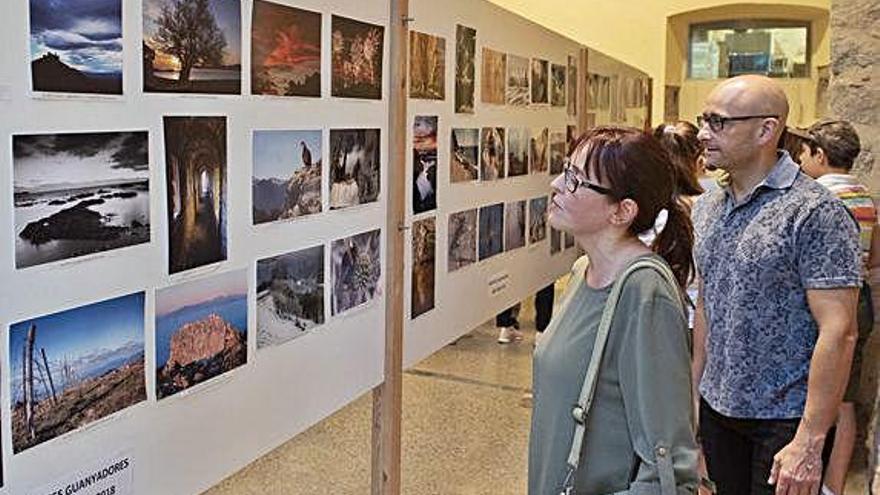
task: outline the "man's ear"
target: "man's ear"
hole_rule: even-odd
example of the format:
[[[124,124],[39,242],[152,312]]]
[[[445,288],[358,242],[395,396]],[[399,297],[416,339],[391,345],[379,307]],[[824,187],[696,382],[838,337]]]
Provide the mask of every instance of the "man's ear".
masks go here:
[[[625,198],[618,202],[616,207],[611,216],[611,223],[620,226],[628,226],[634,221],[638,214],[639,210],[638,204],[632,198]]]
[[[776,132],[781,123],[778,119],[772,118],[764,118],[761,125],[759,128],[758,139],[760,144],[765,144],[770,141],[774,141],[774,145],[779,139],[779,133]]]

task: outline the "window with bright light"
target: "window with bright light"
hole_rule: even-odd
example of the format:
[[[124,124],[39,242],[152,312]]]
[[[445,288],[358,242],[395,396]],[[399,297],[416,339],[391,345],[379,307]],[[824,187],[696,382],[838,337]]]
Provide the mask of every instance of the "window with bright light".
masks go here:
[[[691,25],[690,30],[688,76],[693,79],[720,79],[745,74],[758,74],[781,78],[805,78],[810,76],[809,65],[809,24],[805,22],[755,20],[751,21],[730,21]]]

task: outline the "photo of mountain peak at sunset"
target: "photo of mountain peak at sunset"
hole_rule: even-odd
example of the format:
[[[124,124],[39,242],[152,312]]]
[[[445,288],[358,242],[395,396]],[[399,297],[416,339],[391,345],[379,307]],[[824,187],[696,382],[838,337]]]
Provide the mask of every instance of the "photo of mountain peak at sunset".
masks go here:
[[[261,0],[255,0],[253,10],[252,51],[252,93],[266,95],[320,97],[321,79],[321,14]]]

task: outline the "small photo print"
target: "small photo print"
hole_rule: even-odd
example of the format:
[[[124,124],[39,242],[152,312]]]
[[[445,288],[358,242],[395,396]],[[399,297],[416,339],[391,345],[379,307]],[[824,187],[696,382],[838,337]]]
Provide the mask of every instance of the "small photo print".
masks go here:
[[[481,168],[481,181],[487,181],[501,179],[505,177],[505,129],[501,127],[483,127],[481,134],[481,158],[480,162]]]
[[[380,129],[330,129],[330,209],[340,209],[377,201],[380,190]]]
[[[448,271],[452,272],[474,263],[477,259],[477,210],[473,209],[450,214],[448,224]]]
[[[331,311],[334,316],[369,302],[377,296],[381,276],[380,229],[333,241],[331,248],[331,270],[332,290]]]
[[[434,217],[430,217],[413,222],[412,253],[411,298],[411,318],[415,318],[434,308],[435,300],[436,223]]]
[[[384,27],[344,17],[332,15],[331,64],[332,68],[331,89],[331,96],[378,100],[382,98],[383,53],[384,45]]]
[[[479,159],[480,129],[455,128],[451,132],[450,171],[450,181],[454,183],[459,182],[472,182],[478,180],[479,176]]]
[[[507,203],[505,207],[505,251],[510,251],[525,246],[526,216],[526,201],[517,201],[515,202]]]
[[[529,201],[529,244],[531,244],[545,240],[547,233],[547,196],[534,198]]]
[[[256,273],[257,349],[278,345],[300,336],[324,323],[324,247],[320,245],[293,252],[258,260]]]
[[[503,252],[503,243],[504,203],[499,203],[486,206],[480,208],[479,221],[479,260],[484,260]]]
[[[413,156],[412,201],[413,213],[417,214],[436,209],[437,205],[437,146],[438,116],[416,116],[413,125]]]
[[[320,212],[322,211],[322,132],[318,130],[254,130],[253,135],[252,219],[255,225],[264,223],[288,220]]]

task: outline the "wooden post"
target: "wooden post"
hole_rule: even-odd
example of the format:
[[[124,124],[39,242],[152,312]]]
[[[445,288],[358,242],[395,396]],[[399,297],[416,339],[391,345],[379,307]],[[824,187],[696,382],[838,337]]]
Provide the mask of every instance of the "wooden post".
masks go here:
[[[653,78],[648,78],[646,99],[647,109],[645,121],[645,131],[650,132],[653,126],[653,118],[652,120],[653,112]]]
[[[43,362],[51,391],[51,393],[53,404],[57,404],[57,399],[53,381],[50,368],[49,367],[48,362],[44,348],[41,348],[41,353]]]
[[[32,323],[27,334],[24,352],[23,372],[25,409],[25,419],[28,433],[32,441],[36,438],[34,422],[34,414],[33,351],[36,333],[36,326]]]
[[[577,91],[578,95],[577,102],[577,111],[578,133],[584,133],[588,127],[588,109],[591,102],[588,101],[589,94],[588,87],[589,82],[588,71],[589,49],[585,47],[581,47],[578,59],[578,73],[579,83]]]
[[[371,495],[400,495],[402,376],[404,296],[404,249],[407,113],[407,95],[406,91],[407,71],[409,0],[390,0],[389,36],[390,44],[389,83],[390,87],[388,133],[389,147],[387,169],[388,197],[385,236],[386,240],[386,263],[385,294],[386,300],[384,382],[373,390],[372,453]]]

